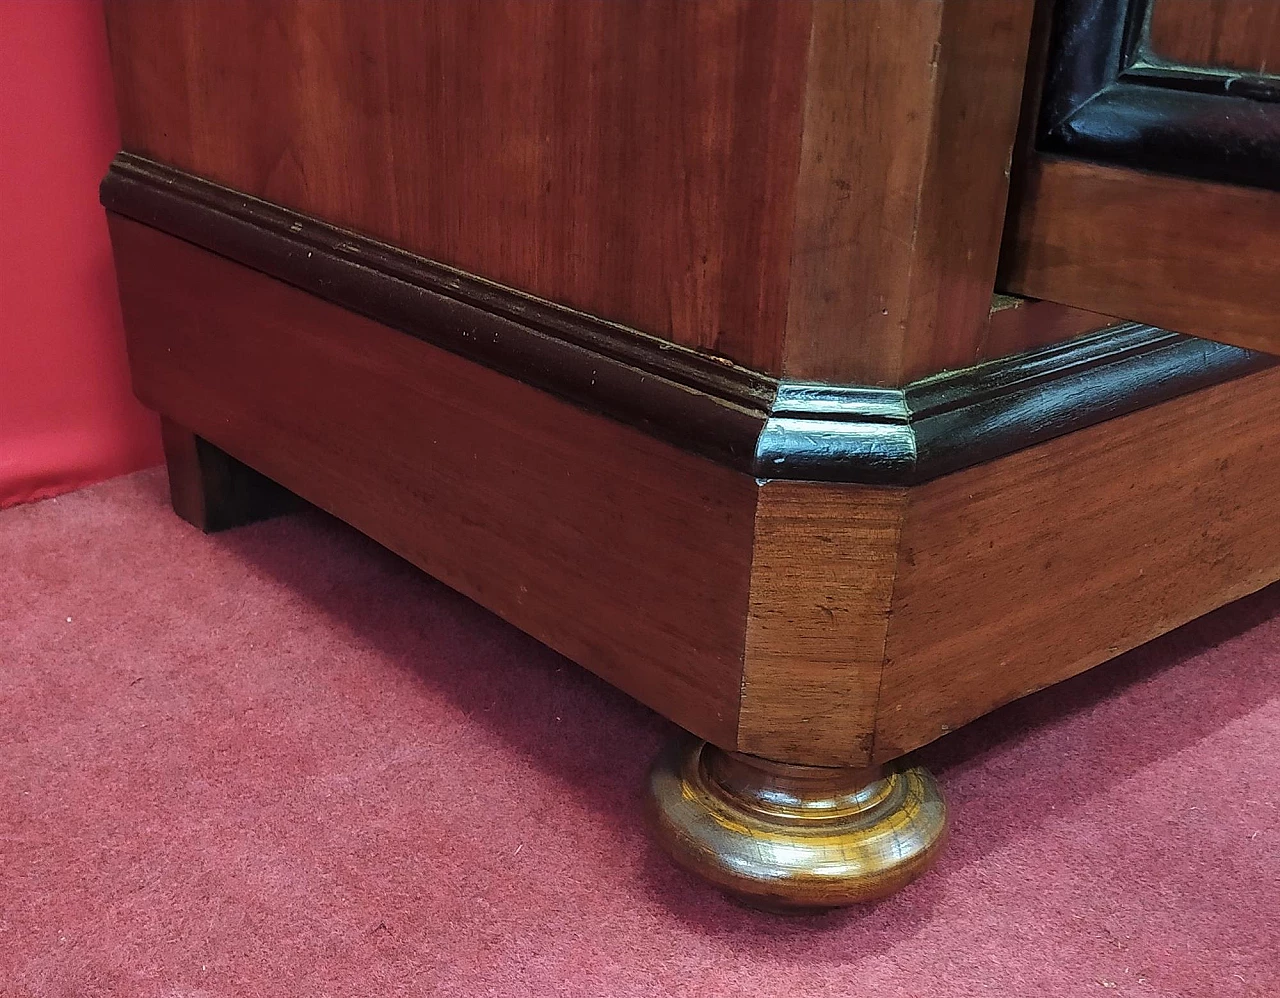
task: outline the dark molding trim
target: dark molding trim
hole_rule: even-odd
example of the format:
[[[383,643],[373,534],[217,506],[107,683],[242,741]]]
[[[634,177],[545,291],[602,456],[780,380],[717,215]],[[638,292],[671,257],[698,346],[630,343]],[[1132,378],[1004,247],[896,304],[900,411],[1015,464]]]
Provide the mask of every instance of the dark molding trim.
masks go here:
[[[757,448],[756,477],[913,485],[1274,364],[1269,356],[1136,323],[1124,323],[1036,351],[986,362],[962,371],[942,373],[898,389],[827,386],[783,382]]]
[[[1148,41],[1149,0],[1057,0],[1037,132],[1038,150],[1204,180],[1280,191],[1280,79],[1266,75],[1218,71],[1169,63],[1151,53]]]
[[[776,393],[776,380],[702,353],[527,295],[129,153],[117,155],[100,187],[101,202],[108,210],[151,226],[295,286],[324,299],[542,389],[744,470],[751,466],[754,443]]]
[[[130,154],[121,153],[102,182],[101,201],[108,209],[301,288],[318,297],[761,479],[786,479],[874,484],[914,484],[1272,364],[1265,355],[1126,322],[1054,346],[941,374],[898,388],[800,383],[749,371],[711,356],[517,292]]]

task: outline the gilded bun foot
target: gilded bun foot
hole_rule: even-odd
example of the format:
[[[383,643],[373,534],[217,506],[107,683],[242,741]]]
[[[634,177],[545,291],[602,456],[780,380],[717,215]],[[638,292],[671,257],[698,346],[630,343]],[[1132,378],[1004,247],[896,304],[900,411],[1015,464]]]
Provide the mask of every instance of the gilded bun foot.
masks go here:
[[[946,814],[944,802],[932,776],[923,768],[861,770],[791,765],[724,751],[691,738],[680,738],[668,746],[655,763],[649,778],[648,805],[656,837],[678,863],[749,905],[774,910],[824,909],[872,900],[891,894],[926,871],[936,857],[945,838]]]

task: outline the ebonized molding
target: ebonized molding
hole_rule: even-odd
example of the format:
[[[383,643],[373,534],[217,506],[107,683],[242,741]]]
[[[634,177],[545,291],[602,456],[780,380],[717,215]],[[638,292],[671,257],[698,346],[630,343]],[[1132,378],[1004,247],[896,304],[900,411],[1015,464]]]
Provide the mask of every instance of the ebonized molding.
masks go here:
[[[716,358],[503,287],[306,216],[124,152],[116,157],[99,191],[105,208],[152,226],[462,356],[666,438],[687,438],[694,449],[743,468],[749,465],[755,436],[766,417],[776,387],[773,380]]]
[[[523,294],[133,155],[118,154],[100,188],[104,207],[291,284],[314,295],[758,478],[878,484],[917,483],[1272,364],[1268,356],[1129,322],[1042,349],[927,378],[902,388],[804,383],[767,376],[652,336]]]
[[[1035,140],[1040,151],[1217,182],[1280,190],[1280,80],[1274,77],[1160,62],[1150,51],[1146,37],[1150,0],[1057,0]]]

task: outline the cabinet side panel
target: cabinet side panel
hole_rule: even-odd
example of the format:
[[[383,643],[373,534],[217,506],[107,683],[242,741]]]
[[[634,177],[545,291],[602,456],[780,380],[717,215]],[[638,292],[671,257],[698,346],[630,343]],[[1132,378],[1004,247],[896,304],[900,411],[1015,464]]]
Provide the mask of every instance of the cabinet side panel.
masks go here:
[[[197,0],[161,5],[116,0],[107,6],[124,148],[516,288],[771,372],[780,368],[810,12],[808,2],[758,3],[743,0],[625,3],[388,0],[321,4],[304,0]]]
[[[754,480],[682,451],[155,230],[117,217],[112,226],[135,387],[143,401],[246,464],[353,525],[423,569],[702,737],[731,747],[736,735],[756,489]]]
[[[1011,700],[1097,665],[1195,617],[1280,579],[1280,520],[1272,512],[1280,483],[1280,425],[1273,416],[1280,398],[1280,369],[1272,368],[1076,432],[1001,459],[936,480],[912,491],[903,526],[899,570],[893,601],[875,751],[878,759],[893,758]]]

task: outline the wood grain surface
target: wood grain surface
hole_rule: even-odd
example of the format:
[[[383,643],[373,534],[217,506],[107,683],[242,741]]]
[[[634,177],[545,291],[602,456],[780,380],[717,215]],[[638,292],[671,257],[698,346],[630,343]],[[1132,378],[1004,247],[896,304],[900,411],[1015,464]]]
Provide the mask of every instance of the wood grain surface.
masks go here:
[[[647,802],[652,834],[678,863],[746,904],[774,912],[812,913],[819,909],[875,900],[893,892],[928,869],[946,840],[946,806],[933,777],[923,768],[855,769],[782,764],[718,749],[682,735],[661,755],[649,773]]]
[[[949,0],[944,4],[896,0],[866,0],[856,3],[819,3],[815,7],[799,186],[784,369],[791,378],[896,385],[942,369],[966,366],[981,357],[1007,195],[1009,158],[1016,132],[1033,6],[1029,0]]]
[[[735,744],[756,493],[755,481],[612,422],[137,223],[111,219],[135,388],[144,402],[358,529],[701,737],[729,747]]]
[[[1147,0],[1150,8],[1148,45],[1152,54],[1161,60],[1183,65],[1230,69],[1259,73],[1274,72],[1280,68],[1280,4],[1272,0]]]
[[[371,0],[357,4],[300,0],[202,0],[160,5],[117,0],[106,5],[124,147],[249,193],[363,232],[499,282],[776,373],[780,364],[810,13],[808,4],[716,0],[631,3],[524,2],[520,0]]]
[[[1003,257],[1000,287],[1004,290],[1268,352],[1280,354],[1280,281],[1276,280],[1275,260],[1280,259],[1280,193],[1204,182],[1044,156],[1028,161]]]
[[[107,0],[108,22],[124,147],[134,152],[538,296],[778,375],[892,385],[991,356],[986,333],[1033,0],[862,0],[849,4],[736,0],[631,3],[523,2],[516,0],[373,0],[361,4],[200,0],[166,6]]]
[[[864,765],[869,761],[898,544],[898,531],[907,491],[899,488],[856,487],[772,481],[762,486],[757,507],[754,556],[744,664],[739,749],[769,758],[801,760],[820,765]]]
[[[1280,430],[1270,415],[1280,394],[1280,368],[1200,391],[908,489],[757,481],[687,453],[136,222],[111,219],[135,385],[141,398],[178,424],[349,523],[703,738],[788,763],[858,766],[891,759],[1015,697],[1074,674],[1280,577],[1280,527],[1265,512],[1280,483]],[[208,486],[187,459],[181,485]]]
[[[1280,579],[1280,520],[1269,514],[1280,486],[1280,425],[1273,416],[1280,393],[1280,369],[1273,368],[1077,432],[979,467],[959,472],[912,490],[906,509],[888,635],[875,745],[876,760],[891,759],[1009,701],[1097,665],[1195,617]]]

